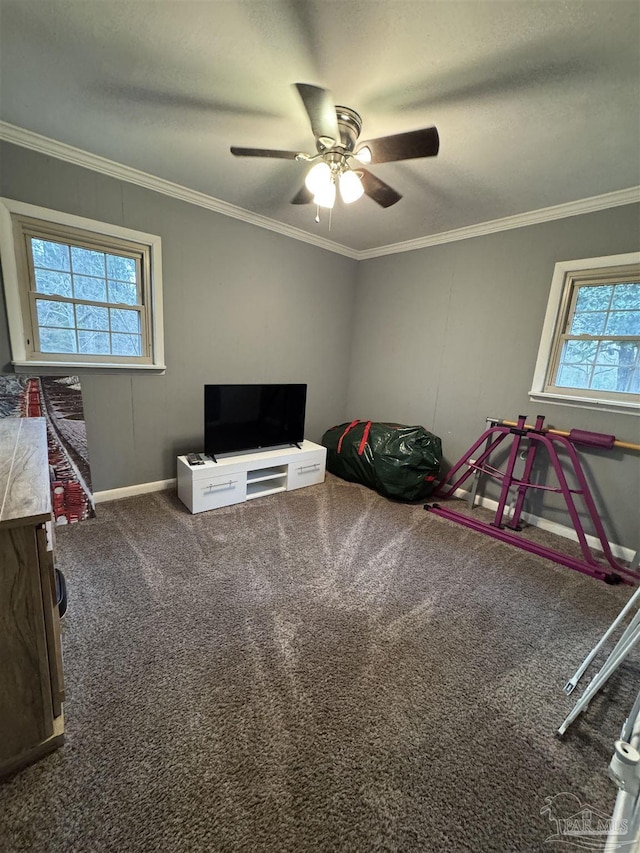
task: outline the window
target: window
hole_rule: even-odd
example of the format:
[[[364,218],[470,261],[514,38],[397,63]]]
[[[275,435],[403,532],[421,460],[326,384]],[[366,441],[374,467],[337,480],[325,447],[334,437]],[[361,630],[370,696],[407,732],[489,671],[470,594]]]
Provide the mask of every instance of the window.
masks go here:
[[[557,263],[555,268],[548,308],[531,393],[531,399],[580,404],[587,407],[629,411],[640,408],[640,253]]]
[[[56,366],[68,367],[164,369],[163,358],[160,255],[160,238],[8,200],[1,199],[0,243],[2,248],[4,280],[11,339],[13,363],[17,370]]]

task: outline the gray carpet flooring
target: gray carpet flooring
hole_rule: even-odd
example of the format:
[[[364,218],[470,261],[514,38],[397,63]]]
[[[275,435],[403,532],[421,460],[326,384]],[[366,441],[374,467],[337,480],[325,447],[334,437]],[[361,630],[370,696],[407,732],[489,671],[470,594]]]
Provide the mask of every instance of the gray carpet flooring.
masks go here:
[[[545,841],[556,829],[543,810],[546,798],[562,794],[610,814],[616,792],[606,773],[615,740],[637,690],[638,665],[629,661],[561,740],[554,733],[575,700],[561,692],[564,683],[631,594],[629,587],[611,587],[424,512],[422,506],[393,503],[364,488],[329,476],[324,484],[191,517],[170,491],[100,505],[96,519],[58,531],[59,563],[68,579],[70,605],[62,630],[67,693],[65,747],[0,785],[0,850],[91,853],[141,851],[248,853],[526,851],[575,849]]]

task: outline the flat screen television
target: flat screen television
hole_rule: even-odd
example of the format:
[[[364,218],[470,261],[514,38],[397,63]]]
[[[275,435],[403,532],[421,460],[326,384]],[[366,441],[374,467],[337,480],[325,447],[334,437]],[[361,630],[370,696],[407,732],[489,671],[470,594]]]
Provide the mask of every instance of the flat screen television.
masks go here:
[[[218,454],[285,445],[294,445],[303,441],[304,431],[307,384],[222,384],[224,385],[204,385],[204,454],[214,457]]]

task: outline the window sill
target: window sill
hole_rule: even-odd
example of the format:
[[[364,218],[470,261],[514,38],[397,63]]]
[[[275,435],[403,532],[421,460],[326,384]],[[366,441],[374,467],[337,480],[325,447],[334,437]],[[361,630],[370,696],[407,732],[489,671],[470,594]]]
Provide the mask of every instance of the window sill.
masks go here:
[[[110,373],[131,372],[149,372],[157,374],[165,374],[166,365],[148,364],[137,364],[101,363],[61,362],[35,361],[26,362],[12,361],[14,369],[17,374],[27,374],[32,373],[58,375],[68,375],[85,374],[89,372],[106,372]]]
[[[640,404],[635,402],[615,402],[607,400],[600,400],[574,395],[556,394],[548,392],[540,392],[531,390],[529,393],[529,399],[534,402],[540,402],[555,405],[559,405],[574,406],[587,409],[623,414],[634,415],[640,415]]]

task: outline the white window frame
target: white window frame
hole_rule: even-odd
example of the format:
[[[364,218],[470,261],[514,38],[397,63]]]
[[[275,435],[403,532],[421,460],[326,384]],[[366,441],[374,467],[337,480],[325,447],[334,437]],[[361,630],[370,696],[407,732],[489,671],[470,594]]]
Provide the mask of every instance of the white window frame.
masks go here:
[[[12,363],[16,372],[46,372],[102,370],[164,372],[164,357],[161,240],[159,236],[48,209],[7,198],[0,198],[0,251],[2,259],[2,272],[11,346]],[[146,278],[144,300],[148,315],[147,332],[149,349],[144,361],[130,357],[90,356],[62,353],[40,354],[34,351],[32,341],[38,338],[33,329],[29,295],[31,287],[28,272],[18,272],[24,269],[24,247],[17,245],[14,218],[18,216],[38,220],[53,226],[89,232],[99,240],[105,237],[137,245],[144,250],[149,262]],[[70,229],[68,237],[61,235],[60,240],[73,243],[73,235]]]
[[[640,251],[626,254],[558,262],[555,266],[532,385],[529,395],[530,400],[553,404],[579,406],[583,408],[630,414],[640,414],[640,395],[609,392],[596,392],[585,389],[583,394],[580,390],[569,388],[565,391],[549,390],[551,372],[555,364],[559,337],[565,331],[562,327],[566,311],[567,300],[574,280],[580,278],[580,273],[587,275],[597,274],[597,270],[610,270],[616,267],[627,267],[640,264]]]

